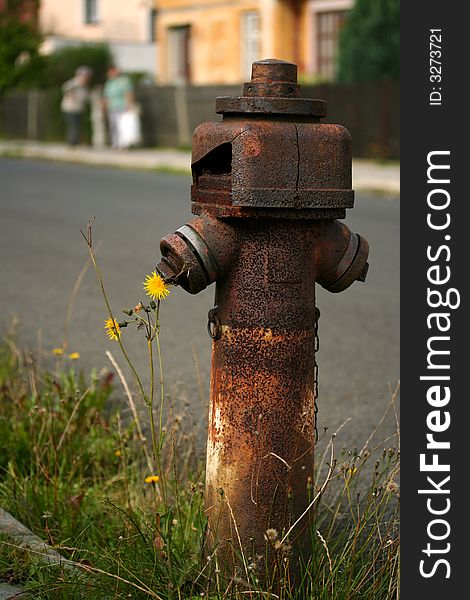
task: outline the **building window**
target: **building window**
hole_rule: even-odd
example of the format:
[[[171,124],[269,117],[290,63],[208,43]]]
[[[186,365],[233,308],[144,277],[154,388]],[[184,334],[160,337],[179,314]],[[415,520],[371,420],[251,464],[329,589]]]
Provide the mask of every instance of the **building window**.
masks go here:
[[[261,41],[260,17],[258,11],[247,11],[242,13],[241,18],[241,71],[242,77],[246,80],[250,80],[252,63],[260,59]]]
[[[93,24],[98,22],[98,0],[84,0],[84,6],[85,24]]]
[[[149,12],[148,34],[149,38],[149,42],[155,42],[156,40],[156,28],[157,22],[156,24],[157,16],[157,10],[152,8]]]
[[[169,80],[174,83],[189,83],[191,77],[190,68],[190,25],[171,27],[168,30],[168,46],[167,50],[168,62],[168,70]]]
[[[338,47],[339,33],[345,21],[347,11],[335,11],[333,12],[325,12],[317,13],[316,17],[317,21],[316,25],[317,37],[317,73],[329,79],[333,79],[336,75],[337,69],[337,51]]]

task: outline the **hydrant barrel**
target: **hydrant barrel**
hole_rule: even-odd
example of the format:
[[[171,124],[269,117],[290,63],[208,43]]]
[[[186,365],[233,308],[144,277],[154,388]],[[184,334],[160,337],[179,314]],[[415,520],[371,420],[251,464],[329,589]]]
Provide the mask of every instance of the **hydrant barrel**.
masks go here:
[[[193,141],[191,202],[195,219],[161,241],[162,260],[156,267],[165,280],[180,285],[190,293],[197,293],[215,281],[215,305],[209,312],[208,329],[213,341],[207,457],[205,506],[208,522],[206,553],[230,576],[237,573],[247,581],[251,573],[267,585],[282,576],[281,569],[290,564],[292,578],[299,572],[300,554],[308,561],[315,443],[316,333],[318,313],[315,303],[315,283],[333,292],[340,292],[357,280],[364,281],[367,272],[368,242],[339,222],[353,205],[354,194],[351,188],[351,139],[344,127],[319,122],[326,113],[326,104],[320,100],[302,98],[296,79],[297,65],[273,59],[254,62],[252,80],[244,85],[242,97],[218,97],[215,110],[223,115],[222,123],[203,123],[194,131]]]
[[[234,567],[240,564],[241,542],[247,562],[259,577],[265,570],[266,550],[273,562],[275,542],[280,542],[289,527],[306,508],[309,501],[308,487],[313,477],[313,451],[315,440],[314,406],[315,300],[315,235],[309,223],[285,220],[268,223],[252,220],[235,225],[239,252],[225,280],[217,285],[215,316],[221,324],[220,336],[213,344],[206,480],[206,508],[209,519],[208,543],[211,548],[218,546],[219,561]],[[300,527],[279,548],[289,559],[292,546],[296,544]],[[277,531],[277,539],[267,543],[266,532],[271,529]]]

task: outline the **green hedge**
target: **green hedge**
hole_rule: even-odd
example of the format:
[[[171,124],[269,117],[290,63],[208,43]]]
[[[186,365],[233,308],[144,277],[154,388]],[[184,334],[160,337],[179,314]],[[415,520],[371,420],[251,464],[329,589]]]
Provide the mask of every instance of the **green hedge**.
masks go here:
[[[105,81],[107,71],[113,62],[112,52],[107,44],[83,44],[75,46],[67,46],[59,49],[47,57],[47,62],[45,70],[45,87],[61,86],[62,84],[73,76],[77,68],[81,66],[87,66],[91,68],[93,72],[91,85],[101,84]]]
[[[400,72],[400,0],[357,0],[349,14],[340,36],[338,66],[338,80],[344,82],[362,82],[388,80],[398,80]]]

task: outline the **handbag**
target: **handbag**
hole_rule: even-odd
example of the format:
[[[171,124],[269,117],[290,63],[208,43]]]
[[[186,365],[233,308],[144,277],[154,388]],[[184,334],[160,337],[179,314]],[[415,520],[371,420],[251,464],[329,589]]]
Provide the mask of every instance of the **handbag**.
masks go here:
[[[135,106],[121,114],[118,121],[118,147],[123,148],[127,148],[131,146],[135,146],[141,144],[142,141],[139,108]]]

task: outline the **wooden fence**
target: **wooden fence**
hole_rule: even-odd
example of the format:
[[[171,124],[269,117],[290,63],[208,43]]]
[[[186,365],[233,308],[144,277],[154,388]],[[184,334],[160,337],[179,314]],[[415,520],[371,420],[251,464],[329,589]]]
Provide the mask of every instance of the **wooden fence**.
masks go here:
[[[386,81],[358,84],[324,84],[315,86],[305,85],[301,87],[303,96],[325,99],[328,104],[328,115],[324,122],[339,123],[349,128],[353,138],[353,148],[355,157],[382,158],[399,158],[399,82]],[[238,86],[152,86],[138,88],[135,93],[142,110],[142,124],[144,144],[149,146],[190,147],[192,131],[201,122],[219,120],[214,110],[216,96],[239,95],[242,87]],[[12,92],[0,99],[0,135],[7,138],[56,141],[64,138],[64,126],[60,112],[60,90],[31,90]],[[89,123],[87,135],[90,140]]]

